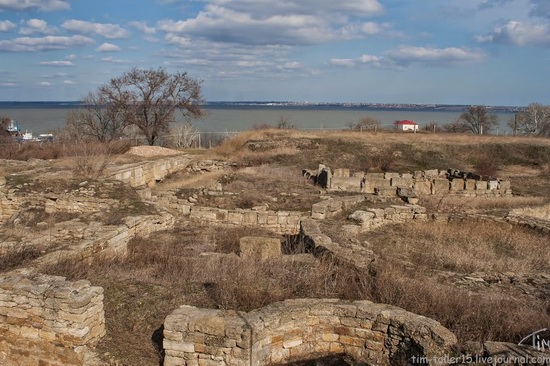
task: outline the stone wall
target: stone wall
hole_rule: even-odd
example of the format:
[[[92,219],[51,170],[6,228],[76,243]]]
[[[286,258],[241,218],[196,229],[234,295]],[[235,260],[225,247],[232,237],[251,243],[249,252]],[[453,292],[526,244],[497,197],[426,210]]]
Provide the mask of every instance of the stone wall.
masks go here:
[[[131,164],[113,166],[107,167],[106,177],[110,179],[115,179],[123,182],[135,188],[144,188],[151,187],[171,174],[186,169],[192,160],[191,156],[185,155],[178,155],[171,157],[165,157],[161,159]]]
[[[325,219],[333,217],[341,212],[346,209],[354,206],[362,202],[366,199],[364,195],[358,195],[356,196],[352,196],[336,198],[328,199],[312,205],[311,217],[315,219]]]
[[[19,270],[0,275],[0,365],[32,365],[49,366],[82,365],[89,350],[94,347],[105,332],[105,324],[103,304],[103,288],[94,287],[87,281],[70,282],[61,277],[38,274],[29,270]]]
[[[353,357],[356,361],[379,365],[397,364],[414,356],[431,358],[447,354],[456,342],[456,337],[436,321],[410,313],[396,307],[364,301],[348,301],[333,299],[299,299],[280,302],[247,313],[182,306],[167,317],[164,324],[164,365],[255,366],[282,364],[293,361],[317,359],[329,355],[347,355]]]
[[[285,234],[298,234],[300,221],[306,215],[302,212],[292,211],[275,211],[267,210],[239,209],[231,210],[209,207],[191,206],[187,205],[188,208],[183,209],[184,214],[188,210],[189,217],[196,220],[230,226],[256,226],[266,228],[278,233]]]
[[[349,265],[361,271],[367,271],[371,269],[371,265],[375,257],[372,251],[361,245],[349,243],[345,245],[335,242],[321,231],[318,222],[312,219],[306,219],[301,221],[300,232],[300,238],[304,243],[306,247],[311,248],[314,255],[318,257],[330,255],[335,261]]]
[[[314,175],[307,170],[308,177],[316,181],[317,175],[326,174],[330,175],[326,180],[326,190],[331,191],[337,191],[371,193],[376,193],[383,196],[396,196],[398,188],[409,188],[420,194],[432,195],[439,194],[451,194],[472,197],[482,196],[487,197],[508,196],[512,194],[511,186],[508,180],[479,176],[474,174],[451,169],[444,171],[434,170],[416,171],[412,174],[408,173],[394,173],[390,172],[376,173],[352,172],[348,169],[334,169],[333,171],[321,164],[318,174]]]
[[[115,226],[104,226],[99,223],[93,223],[86,225],[75,225],[70,222],[61,223],[58,227],[53,237],[58,236],[60,240],[68,240],[69,244],[50,250],[47,254],[43,255],[31,263],[31,265],[38,266],[53,264],[63,259],[64,260],[70,259],[80,261],[84,261],[99,257],[104,257],[111,258],[119,256],[126,256],[128,249],[127,244],[132,238],[146,236],[154,232],[169,229],[173,227],[175,220],[173,216],[167,213],[159,215],[140,216],[134,217],[128,217],[124,219],[124,224]],[[46,232],[42,240],[52,240],[51,236]]]

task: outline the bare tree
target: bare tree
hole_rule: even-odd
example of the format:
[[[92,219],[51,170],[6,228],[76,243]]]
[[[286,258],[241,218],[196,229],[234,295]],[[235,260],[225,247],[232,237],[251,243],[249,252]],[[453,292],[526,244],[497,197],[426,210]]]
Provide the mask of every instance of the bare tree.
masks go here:
[[[86,137],[96,139],[100,142],[109,142],[119,138],[123,135],[124,128],[128,125],[123,113],[101,93],[90,92],[86,97],[82,99],[82,106],[68,114],[66,120],[66,126],[69,133],[76,138]]]
[[[358,123],[354,126],[356,130],[365,131],[371,130],[375,131],[379,130],[381,125],[381,121],[372,117],[365,117],[361,119],[360,119]]]
[[[498,121],[496,114],[489,112],[485,106],[470,106],[466,112],[462,113],[457,122],[458,126],[463,128],[464,131],[469,131],[475,134],[483,134],[488,132],[497,125]]]
[[[168,74],[163,68],[156,69],[142,70],[134,68],[120,77],[111,79],[109,83],[100,87],[99,92],[105,100],[118,114],[123,115],[126,124],[137,126],[145,137],[149,145],[154,145],[158,138],[164,133],[168,133],[170,124],[175,121],[175,113],[178,109],[186,120],[202,116],[203,112],[200,107],[203,100],[201,93],[200,81],[191,78],[185,73]]]
[[[516,133],[527,135],[550,136],[550,106],[545,106],[539,103],[531,103],[525,110],[516,114],[514,118],[509,121],[508,126]]]

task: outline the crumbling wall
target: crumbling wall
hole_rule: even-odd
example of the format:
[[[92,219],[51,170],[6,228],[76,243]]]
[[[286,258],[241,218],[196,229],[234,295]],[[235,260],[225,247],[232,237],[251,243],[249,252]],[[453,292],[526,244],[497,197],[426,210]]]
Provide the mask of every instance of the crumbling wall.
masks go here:
[[[171,174],[183,170],[189,165],[192,160],[190,156],[186,155],[176,155],[178,156],[169,157],[157,160],[108,167],[106,177],[110,179],[115,179],[123,182],[135,188],[144,188],[151,187]]]
[[[487,197],[508,196],[512,194],[509,180],[480,176],[475,174],[452,169],[445,171],[434,170],[415,171],[414,174],[389,172],[377,173],[352,172],[348,169],[336,169],[332,172],[325,165],[320,165],[318,174],[329,174],[330,178],[325,188],[329,191],[337,191],[371,193],[389,197],[396,195],[398,188],[405,188],[414,190],[418,194],[434,195],[439,194],[451,194],[469,197],[476,197],[480,196]],[[316,182],[317,176],[309,171],[303,171]]]
[[[358,362],[380,365],[398,364],[402,361],[411,361],[411,357],[426,357],[429,361],[447,353],[456,342],[456,337],[448,330],[434,320],[410,313],[396,307],[364,301],[349,301],[333,299],[299,299],[280,302],[247,313],[182,306],[167,317],[164,324],[164,366],[186,365],[235,366],[259,366],[285,363],[295,361],[317,359],[328,355],[345,354],[352,357]]]
[[[102,288],[91,286],[88,281],[71,282],[62,277],[39,274],[29,270],[18,270],[0,275],[0,365],[38,365],[51,366],[82,365],[87,352],[94,347],[105,333],[105,325]]]

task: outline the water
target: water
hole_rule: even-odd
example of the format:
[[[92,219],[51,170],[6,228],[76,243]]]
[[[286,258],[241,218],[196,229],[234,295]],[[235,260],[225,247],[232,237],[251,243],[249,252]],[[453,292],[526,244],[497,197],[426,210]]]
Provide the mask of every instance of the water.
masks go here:
[[[391,128],[395,120],[407,119],[416,121],[421,128],[430,122],[435,121],[439,127],[457,120],[462,112],[457,110],[452,111],[430,110],[383,109],[365,108],[347,108],[340,106],[251,106],[240,105],[236,106],[209,106],[206,110],[210,113],[204,118],[193,122],[196,127],[202,131],[225,132],[241,131],[251,128],[256,125],[269,124],[275,126],[283,116],[289,123],[300,129],[347,129],[349,124],[355,124],[364,117],[372,117],[380,120],[383,128]],[[17,121],[21,130],[31,132],[35,135],[43,133],[54,133],[64,127],[67,114],[73,109],[74,105],[55,106],[40,104],[20,105],[4,105],[0,105],[0,117],[10,117]],[[508,121],[514,117],[514,112],[497,112],[499,127],[493,130],[494,134],[505,134],[511,132],[507,125]]]

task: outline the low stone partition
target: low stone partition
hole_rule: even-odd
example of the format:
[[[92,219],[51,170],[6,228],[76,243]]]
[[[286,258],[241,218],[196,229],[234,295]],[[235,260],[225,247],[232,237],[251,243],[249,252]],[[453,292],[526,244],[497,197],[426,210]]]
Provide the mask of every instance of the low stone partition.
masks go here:
[[[0,275],[0,365],[40,365],[49,366],[82,365],[87,354],[98,342],[105,333],[105,325],[102,288],[91,286],[88,281],[71,282],[62,277],[39,274],[30,270],[18,270]]]
[[[426,208],[418,205],[391,205],[384,208],[375,208],[356,211],[347,218],[361,225],[362,230],[369,230],[390,223],[400,223],[412,220],[427,220],[428,217]]]
[[[146,236],[157,231],[166,230],[173,227],[175,220],[172,215],[165,213],[158,215],[128,217],[124,219],[124,225],[103,225],[98,222],[86,223],[74,220],[57,223],[53,227],[30,233],[19,241],[9,241],[0,242],[0,254],[15,249],[33,248],[42,255],[28,265],[41,268],[41,266],[54,264],[61,260],[70,260],[85,261],[100,256],[112,258],[127,255],[127,244],[132,238]]]
[[[189,155],[182,154],[155,160],[137,163],[113,166],[109,166],[105,175],[107,178],[121,181],[135,188],[144,188],[151,187],[171,174],[185,169],[191,163],[192,159]]]
[[[364,195],[356,195],[358,196],[353,196],[334,198],[322,201],[318,203],[312,205],[311,217],[315,219],[325,219],[333,217],[341,212],[346,209],[354,206],[362,202],[366,199]]]
[[[359,362],[376,365],[409,364],[423,356],[432,365],[432,361],[449,353],[451,348],[456,342],[456,337],[437,321],[411,313],[397,307],[365,301],[349,301],[334,299],[296,299],[276,303],[247,313],[243,312],[198,308],[184,305],[173,312],[165,319],[163,345],[165,353],[164,366],[189,365],[228,366],[258,366],[282,364],[295,361],[314,360],[331,355],[347,355]]]
[[[184,205],[181,212],[188,215],[192,219],[204,222],[212,222],[220,225],[233,226],[257,226],[269,229],[275,232],[283,234],[298,234],[299,228],[300,220],[308,214],[296,211],[280,211],[241,209],[230,210],[217,208],[196,206]]]
[[[388,197],[395,196],[398,188],[409,188],[420,194],[430,195],[441,194],[452,194],[473,197],[481,196],[490,197],[508,196],[512,194],[511,186],[508,180],[480,176],[472,173],[451,169],[441,171],[436,169],[420,171],[412,173],[397,173],[393,172],[377,173],[353,172],[348,169],[341,168],[332,170],[320,164],[317,176],[310,171],[304,170],[304,174],[316,183],[318,175],[324,175],[324,187],[329,191],[341,191],[350,192],[373,193]]]

